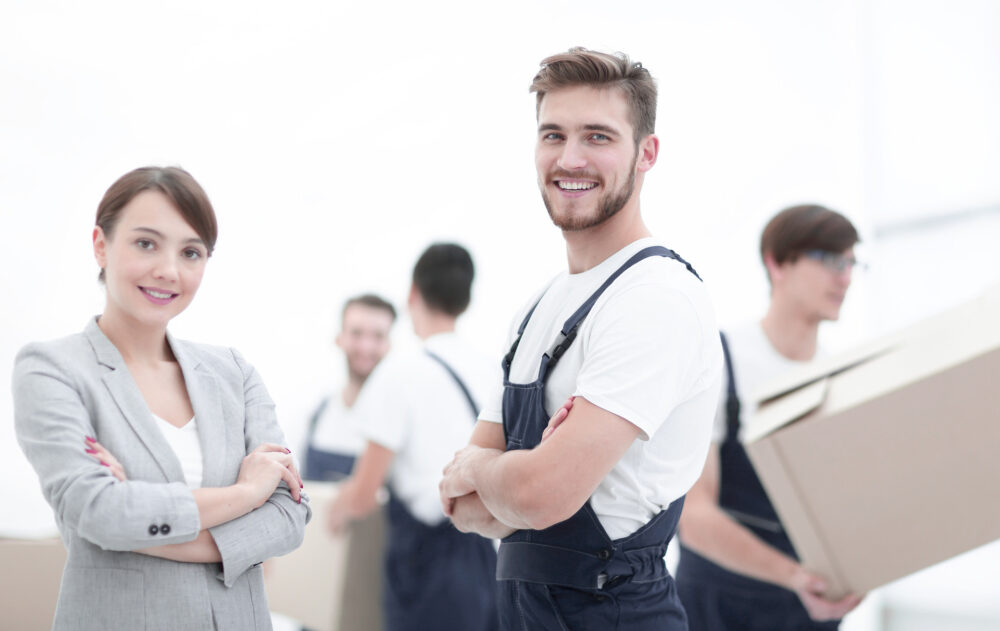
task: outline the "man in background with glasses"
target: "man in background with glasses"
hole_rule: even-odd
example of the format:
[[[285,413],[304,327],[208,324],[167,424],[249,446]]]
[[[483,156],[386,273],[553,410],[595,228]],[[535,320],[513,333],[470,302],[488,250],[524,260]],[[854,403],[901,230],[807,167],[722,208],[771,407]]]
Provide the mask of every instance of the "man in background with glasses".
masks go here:
[[[760,251],[771,287],[770,305],[763,319],[723,335],[727,367],[711,450],[701,477],[688,494],[680,522],[681,558],[676,577],[680,597],[689,617],[690,631],[758,630],[832,630],[862,600],[853,594],[834,602],[824,597],[825,581],[798,565],[796,554],[742,446],[743,424],[754,414],[756,403],[747,397],[761,385],[818,356],[817,334],[822,321],[837,321],[857,264],[852,248],[860,239],[852,223],[839,213],[818,205],[801,205],[785,209],[772,218],[762,233]]]

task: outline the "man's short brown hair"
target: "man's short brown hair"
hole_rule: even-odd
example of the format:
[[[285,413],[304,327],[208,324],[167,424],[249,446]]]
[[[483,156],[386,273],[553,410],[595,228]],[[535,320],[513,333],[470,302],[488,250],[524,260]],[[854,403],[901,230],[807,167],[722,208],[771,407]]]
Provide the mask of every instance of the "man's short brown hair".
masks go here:
[[[776,263],[794,262],[804,252],[810,250],[819,250],[836,253],[840,253],[852,247],[860,241],[857,230],[849,220],[839,213],[820,205],[806,204],[789,207],[781,211],[772,218],[765,227],[761,236],[760,249],[762,260],[770,253]]]
[[[655,82],[649,72],[639,62],[633,62],[623,53],[608,54],[574,46],[567,52],[550,56],[541,61],[541,68],[534,78],[528,91],[536,93],[536,117],[545,94],[556,89],[585,85],[600,88],[611,87],[620,89],[625,97],[630,109],[630,117],[634,132],[634,141],[637,146],[641,139],[654,132],[657,101],[657,90]]]
[[[375,294],[368,293],[356,296],[349,299],[344,303],[341,314],[342,319],[350,307],[354,305],[360,305],[375,309],[384,310],[390,315],[393,322],[396,320],[397,314],[393,305],[388,301]]]

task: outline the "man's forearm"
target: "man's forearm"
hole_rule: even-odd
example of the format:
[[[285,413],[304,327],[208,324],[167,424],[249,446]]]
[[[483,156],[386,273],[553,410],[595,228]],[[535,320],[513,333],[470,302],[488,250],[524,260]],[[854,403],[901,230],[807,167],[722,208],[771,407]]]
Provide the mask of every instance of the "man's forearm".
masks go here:
[[[451,519],[456,528],[462,532],[473,532],[487,538],[502,539],[517,530],[499,521],[490,513],[476,493],[472,493],[456,499]]]
[[[689,548],[729,570],[790,589],[793,576],[798,566],[794,560],[760,539],[744,526],[730,517],[717,506],[706,506],[692,512],[681,525],[681,539]]]
[[[544,496],[533,480],[529,472],[530,462],[530,451],[524,450],[505,452],[488,449],[480,452],[466,470],[469,482],[487,511],[501,523],[516,529],[538,529],[539,510],[544,508],[541,500]]]

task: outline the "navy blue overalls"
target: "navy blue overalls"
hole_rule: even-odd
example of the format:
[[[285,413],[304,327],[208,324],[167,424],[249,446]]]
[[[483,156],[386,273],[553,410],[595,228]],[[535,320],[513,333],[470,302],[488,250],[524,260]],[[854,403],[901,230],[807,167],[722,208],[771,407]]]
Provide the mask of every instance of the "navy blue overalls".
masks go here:
[[[497,629],[495,586],[496,553],[490,540],[471,533],[461,533],[446,519],[432,527],[412,515],[405,505],[391,494],[388,504],[389,537],[385,557],[384,595],[385,627],[386,631],[493,631]],[[461,389],[469,404],[473,421],[478,414],[478,407],[465,384],[449,365],[431,351],[426,351],[429,356],[442,365]]]
[[[303,476],[306,480],[329,481],[337,481],[349,476],[354,466],[355,455],[332,452],[318,449],[313,446],[313,441],[317,425],[323,413],[330,402],[330,397],[326,397],[319,404],[310,418],[307,433],[307,446]]]
[[[779,586],[732,572],[710,561],[682,545],[677,574],[677,583],[680,596],[688,615],[691,631],[823,631],[837,629],[839,621],[817,623],[810,619],[800,600],[794,593]],[[721,335],[728,385],[726,401],[726,436],[720,448],[719,506],[728,514],[769,545],[797,560],[796,554],[739,438],[740,420],[740,403],[737,395],[731,359],[726,338]]]
[[[544,530],[519,530],[503,540],[499,550],[497,572],[501,629],[505,631],[686,631],[686,617],[663,559],[669,541],[674,534],[683,503],[682,496],[631,535],[612,541],[602,526],[589,501],[569,519]],[[503,421],[507,450],[536,448],[550,417],[545,408],[545,390],[548,377],[577,334],[577,330],[603,292],[629,267],[650,256],[669,257],[683,263],[697,276],[692,267],[671,250],[657,246],[643,249],[628,260],[569,318],[549,351],[542,356],[536,381],[528,384],[510,383],[510,368],[519,342],[535,307],[528,313],[504,362]]]

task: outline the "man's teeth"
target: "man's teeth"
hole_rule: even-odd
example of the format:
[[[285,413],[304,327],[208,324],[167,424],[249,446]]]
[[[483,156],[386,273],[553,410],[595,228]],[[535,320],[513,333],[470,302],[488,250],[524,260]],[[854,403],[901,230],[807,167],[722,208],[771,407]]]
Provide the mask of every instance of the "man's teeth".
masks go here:
[[[597,186],[596,182],[572,182],[558,181],[557,186],[563,190],[588,190]]]
[[[170,298],[175,294],[169,293],[163,293],[148,289],[143,289],[147,294],[155,298],[162,299],[166,299]]]

